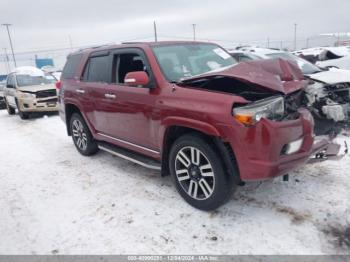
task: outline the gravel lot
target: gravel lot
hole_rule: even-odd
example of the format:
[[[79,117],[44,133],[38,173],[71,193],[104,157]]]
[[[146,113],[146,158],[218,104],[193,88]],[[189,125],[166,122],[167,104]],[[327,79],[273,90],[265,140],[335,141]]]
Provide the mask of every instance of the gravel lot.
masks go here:
[[[18,116],[10,116],[2,109],[0,118],[0,254],[193,254],[350,254],[350,156],[345,156],[341,161],[329,161],[307,165],[292,173],[289,182],[283,182],[281,178],[261,183],[250,183],[236,192],[230,202],[215,212],[204,212],[193,209],[182,200],[175,190],[169,177],[161,178],[160,174],[102,152],[90,158],[79,155],[65,131],[65,126],[58,116],[38,117],[23,122]],[[349,145],[350,139],[343,136],[339,140],[347,139]]]

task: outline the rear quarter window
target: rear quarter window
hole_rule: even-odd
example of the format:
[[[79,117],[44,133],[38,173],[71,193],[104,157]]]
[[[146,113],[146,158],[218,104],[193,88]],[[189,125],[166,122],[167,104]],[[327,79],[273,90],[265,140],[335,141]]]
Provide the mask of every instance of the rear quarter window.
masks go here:
[[[100,82],[109,83],[110,81],[111,76],[110,67],[110,61],[109,56],[97,56],[95,57],[90,57],[85,69],[83,76],[84,81],[91,82]]]
[[[78,54],[76,55],[72,55],[67,58],[67,61],[63,69],[61,78],[64,79],[73,79],[78,66],[81,60],[82,56],[82,54]]]

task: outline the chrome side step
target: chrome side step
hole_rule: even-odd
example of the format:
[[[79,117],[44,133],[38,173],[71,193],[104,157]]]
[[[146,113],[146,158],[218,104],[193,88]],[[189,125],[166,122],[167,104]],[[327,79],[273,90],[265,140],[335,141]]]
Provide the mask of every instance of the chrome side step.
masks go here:
[[[121,148],[104,142],[99,142],[98,144],[98,148],[111,154],[120,157],[124,159],[140,165],[147,168],[155,170],[161,170],[161,164],[155,160],[152,159],[126,149]]]

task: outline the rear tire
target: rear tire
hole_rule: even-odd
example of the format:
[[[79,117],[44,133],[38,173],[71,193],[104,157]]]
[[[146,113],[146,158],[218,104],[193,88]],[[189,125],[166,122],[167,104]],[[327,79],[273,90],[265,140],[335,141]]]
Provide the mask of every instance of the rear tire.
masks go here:
[[[93,155],[97,153],[99,151],[97,143],[94,139],[88,127],[83,118],[80,114],[76,113],[75,113],[71,116],[70,121],[70,130],[74,144],[77,149],[82,155],[87,156]]]
[[[170,172],[174,180],[177,189],[179,193],[185,200],[189,204],[198,209],[208,211],[216,209],[225,203],[230,197],[233,191],[237,186],[232,178],[233,174],[228,174],[215,146],[202,136],[195,134],[187,134],[177,139],[170,150],[169,161]]]
[[[14,115],[15,113],[15,109],[11,107],[8,103],[6,99],[5,100],[5,104],[7,111],[9,115]]]

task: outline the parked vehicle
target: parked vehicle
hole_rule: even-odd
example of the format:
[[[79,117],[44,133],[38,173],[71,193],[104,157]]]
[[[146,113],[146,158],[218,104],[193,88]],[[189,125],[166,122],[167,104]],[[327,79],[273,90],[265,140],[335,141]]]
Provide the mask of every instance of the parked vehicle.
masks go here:
[[[31,113],[36,112],[49,112],[58,111],[57,96],[55,85],[51,80],[47,79],[43,71],[34,67],[18,67],[8,75],[6,86],[4,89],[5,102],[8,113],[11,115],[15,114],[15,110],[17,109],[21,119],[28,119]]]
[[[350,71],[333,68],[325,69],[317,66],[303,59],[285,51],[261,48],[245,48],[245,52],[250,52],[262,59],[273,59],[277,58],[284,59],[297,63],[306,78],[311,80],[310,85],[306,86],[304,101],[306,106],[313,114],[315,121],[315,131],[316,135],[321,135],[328,134],[333,136],[339,133],[341,129],[349,127],[350,121]]]
[[[85,156],[93,155],[100,149],[150,168],[160,170],[163,176],[171,174],[180,195],[191,205],[202,210],[212,210],[226,202],[231,194],[242,181],[263,180],[286,174],[307,161],[310,155],[326,147],[328,142],[322,140],[314,144],[313,119],[309,111],[300,107],[300,95],[307,84],[299,68],[295,65],[286,61],[271,61],[263,60],[252,63],[237,63],[225,50],[215,44],[196,42],[159,42],[155,43],[134,43],[87,49],[76,52],[69,55],[59,85],[60,116],[67,125],[67,133],[71,136],[78,151]]]
[[[299,56],[315,64],[320,67],[325,68],[332,68],[345,69],[350,70],[350,51],[348,47],[321,47],[317,48],[312,48],[300,50],[293,52],[294,54]]]
[[[0,109],[2,109],[6,108],[5,103],[3,90],[4,90],[6,83],[6,81],[0,81]]]
[[[233,58],[238,62],[244,62],[249,61],[262,59],[258,56],[253,54],[254,53],[242,51],[236,50],[228,50],[228,51]]]

